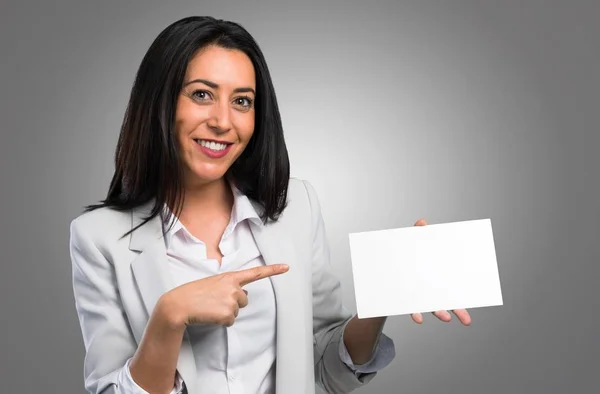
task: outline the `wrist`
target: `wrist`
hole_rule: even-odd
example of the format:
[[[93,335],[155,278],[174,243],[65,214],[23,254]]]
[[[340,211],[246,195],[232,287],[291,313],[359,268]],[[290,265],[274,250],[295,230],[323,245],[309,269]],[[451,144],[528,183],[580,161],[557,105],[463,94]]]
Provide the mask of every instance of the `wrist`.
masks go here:
[[[183,331],[186,325],[184,317],[176,303],[172,299],[170,293],[166,293],[161,296],[157,302],[153,313],[162,326],[170,330],[177,331]]]
[[[375,350],[387,318],[382,317],[359,319],[355,315],[348,323],[344,330],[342,339],[347,350],[354,364],[361,365],[370,360]]]

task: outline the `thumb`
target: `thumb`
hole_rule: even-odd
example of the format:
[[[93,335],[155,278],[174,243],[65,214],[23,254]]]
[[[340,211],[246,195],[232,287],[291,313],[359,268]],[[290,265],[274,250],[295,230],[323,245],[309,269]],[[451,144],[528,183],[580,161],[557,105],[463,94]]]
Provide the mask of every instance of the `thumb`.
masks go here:
[[[416,222],[415,222],[414,226],[423,226],[427,225],[426,219],[422,218],[420,219]]]

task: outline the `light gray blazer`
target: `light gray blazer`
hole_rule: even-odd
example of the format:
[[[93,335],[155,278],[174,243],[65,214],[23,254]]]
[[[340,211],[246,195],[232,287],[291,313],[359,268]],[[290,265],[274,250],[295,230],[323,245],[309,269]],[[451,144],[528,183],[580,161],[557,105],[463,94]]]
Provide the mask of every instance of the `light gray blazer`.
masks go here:
[[[174,286],[167,268],[165,243],[161,236],[161,221],[158,217],[144,225],[127,237],[119,238],[140,222],[149,211],[150,204],[127,213],[104,208],[83,214],[71,222],[70,249],[73,273],[73,289],[86,352],[84,364],[85,388],[91,393],[117,394],[123,393],[117,385],[117,377],[126,362],[135,352],[151,313],[159,297]],[[291,267],[287,273],[270,278],[275,292],[277,321],[276,394],[315,394],[315,383],[330,393],[347,393],[369,382],[375,374],[364,375],[359,379],[340,359],[338,347],[345,325],[352,316],[343,307],[339,281],[330,270],[328,245],[319,203],[314,189],[308,182],[292,178],[289,184],[287,208],[277,222],[261,226],[251,223],[252,232],[266,264],[286,263]],[[181,346],[177,368],[185,383],[190,394],[196,393],[195,362],[187,334]]]

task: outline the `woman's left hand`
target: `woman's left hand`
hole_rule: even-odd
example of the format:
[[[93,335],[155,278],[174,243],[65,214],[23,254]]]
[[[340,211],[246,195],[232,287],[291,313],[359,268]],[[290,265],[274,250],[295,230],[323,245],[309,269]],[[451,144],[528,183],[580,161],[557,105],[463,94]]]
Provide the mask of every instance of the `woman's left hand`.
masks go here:
[[[457,309],[452,311],[457,317],[462,324],[467,326],[471,324],[471,317],[466,309]],[[442,310],[431,313],[435,316],[440,320],[444,322],[450,322],[452,318],[451,313],[445,310]],[[415,313],[410,315],[414,322],[418,324],[423,324],[423,317],[421,313]],[[415,224],[415,226],[423,226],[428,225],[424,219],[419,219]]]

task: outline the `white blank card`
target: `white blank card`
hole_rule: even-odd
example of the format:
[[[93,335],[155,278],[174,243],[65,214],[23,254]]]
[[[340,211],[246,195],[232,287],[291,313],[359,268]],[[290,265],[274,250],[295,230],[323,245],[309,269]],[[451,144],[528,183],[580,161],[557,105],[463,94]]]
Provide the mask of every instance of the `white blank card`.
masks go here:
[[[490,219],[430,225],[349,234],[351,258],[358,318],[399,315],[422,312],[503,305],[492,227]]]

